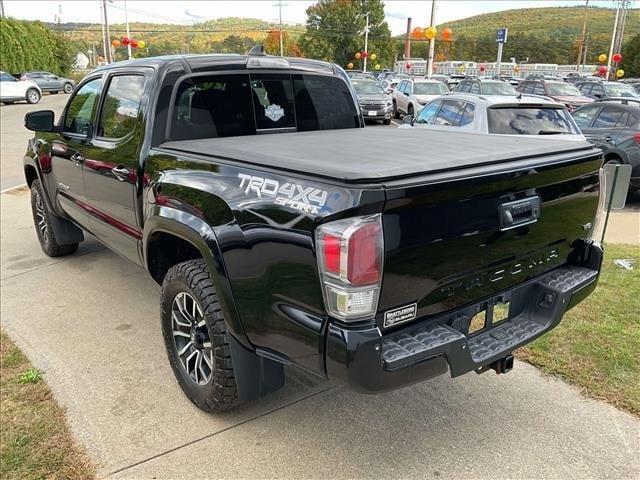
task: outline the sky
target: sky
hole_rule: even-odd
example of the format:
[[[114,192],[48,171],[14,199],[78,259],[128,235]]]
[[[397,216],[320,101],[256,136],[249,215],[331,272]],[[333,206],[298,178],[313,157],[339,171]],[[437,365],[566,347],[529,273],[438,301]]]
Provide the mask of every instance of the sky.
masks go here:
[[[232,16],[257,18],[268,21],[278,21],[278,0],[195,1],[143,0],[127,0],[127,6],[129,21],[164,23],[190,24],[207,20]],[[79,22],[100,23],[100,0],[3,0],[5,14],[16,18],[53,22],[59,13],[62,22]],[[584,0],[438,0],[436,4],[436,25],[484,13],[520,8],[584,5]],[[412,17],[414,26],[425,26],[429,24],[431,1],[386,0],[385,5],[386,19],[394,35],[405,33],[407,17]],[[282,15],[284,23],[305,23],[306,17],[305,9],[314,3],[313,1],[294,0],[283,0]],[[109,23],[125,23],[124,0],[109,0],[108,9]],[[591,0],[589,6],[614,7],[616,2],[612,0]]]

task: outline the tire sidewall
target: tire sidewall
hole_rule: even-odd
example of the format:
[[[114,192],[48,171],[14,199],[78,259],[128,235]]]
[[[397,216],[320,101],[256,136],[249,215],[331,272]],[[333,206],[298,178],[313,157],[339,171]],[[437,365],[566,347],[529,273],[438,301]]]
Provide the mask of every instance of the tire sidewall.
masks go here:
[[[40,101],[41,97],[40,93],[35,89],[31,88],[27,90],[26,95],[26,101],[30,104],[36,104]],[[30,98],[33,92],[37,95],[37,100],[34,101]]]
[[[65,83],[63,87],[63,91],[67,94],[68,94],[72,93],[73,89],[73,86],[69,83]]]
[[[173,278],[166,282],[163,286],[161,301],[161,324],[163,337],[169,361],[180,386],[191,399],[195,403],[202,408],[207,406],[207,400],[214,394],[215,364],[216,359],[214,354],[214,370],[210,380],[206,385],[198,385],[193,381],[184,368],[178,355],[172,332],[172,322],[171,315],[174,298],[181,292],[185,292],[192,296],[198,303],[203,312],[208,334],[211,341],[214,338],[211,326],[211,319],[207,316],[204,305],[196,292],[181,278]]]
[[[32,214],[36,231],[36,235],[43,251],[49,255],[51,255],[52,248],[51,239],[51,228],[48,209],[44,200],[44,195],[39,180],[35,180],[32,184],[31,189],[31,200]],[[45,219],[47,224],[48,233],[48,238],[46,241],[42,236],[38,223],[36,202],[37,196],[40,196],[43,207]]]

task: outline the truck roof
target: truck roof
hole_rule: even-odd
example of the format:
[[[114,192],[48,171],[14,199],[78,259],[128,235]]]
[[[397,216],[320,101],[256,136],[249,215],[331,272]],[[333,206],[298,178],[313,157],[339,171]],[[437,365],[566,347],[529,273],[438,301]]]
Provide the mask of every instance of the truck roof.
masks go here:
[[[513,160],[534,158],[569,152],[593,151],[593,146],[586,141],[524,136],[486,135],[471,133],[434,131],[423,129],[385,129],[364,128],[303,132],[173,141],[162,143],[159,148],[207,157],[211,156],[261,167],[265,167],[338,180],[348,183],[372,183],[399,178]]]
[[[262,59],[267,63],[266,67],[299,69],[329,73],[336,73],[334,65],[328,62],[296,57],[279,57],[267,55],[235,54],[193,54],[183,55],[168,55],[121,61],[98,67],[93,71],[101,71],[124,67],[146,67],[159,68],[170,63],[180,62],[189,70],[194,72],[206,70],[224,65],[227,70],[242,70],[253,67],[249,63],[249,59]],[[282,64],[274,66],[269,64],[270,58],[272,63],[286,61]]]

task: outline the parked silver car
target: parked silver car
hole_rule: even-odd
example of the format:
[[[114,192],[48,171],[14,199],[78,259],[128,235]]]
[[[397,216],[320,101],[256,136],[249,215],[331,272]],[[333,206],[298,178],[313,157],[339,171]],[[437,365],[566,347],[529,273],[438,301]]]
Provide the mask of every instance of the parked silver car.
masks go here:
[[[41,91],[36,83],[31,81],[19,80],[6,72],[0,71],[0,102],[4,104],[10,104],[19,101],[25,100],[31,104],[35,104],[39,102],[41,98]]]
[[[391,96],[384,91],[383,87],[375,80],[371,80],[364,78],[352,78],[351,82],[355,90],[362,113],[365,121],[372,120],[381,121],[386,125],[391,124],[392,106]]]
[[[421,109],[415,117],[407,116],[403,119],[403,129],[412,127],[445,130],[456,128],[466,131],[484,134],[528,135],[545,136],[551,135],[570,140],[584,140],[585,138],[564,105],[554,101],[550,101],[537,97],[509,97],[502,95],[476,95],[460,93],[447,95],[434,100]]]
[[[44,71],[34,71],[23,73],[20,78],[22,80],[26,80],[35,82],[43,92],[48,92],[56,95],[60,90],[61,91],[67,94],[71,93],[75,87],[75,81],[71,79],[58,76],[52,73]]]
[[[399,118],[404,114],[412,115],[421,108],[422,105],[439,96],[450,92],[443,82],[439,80],[422,78],[424,79],[405,79],[400,82],[393,92],[393,110],[395,118]]]

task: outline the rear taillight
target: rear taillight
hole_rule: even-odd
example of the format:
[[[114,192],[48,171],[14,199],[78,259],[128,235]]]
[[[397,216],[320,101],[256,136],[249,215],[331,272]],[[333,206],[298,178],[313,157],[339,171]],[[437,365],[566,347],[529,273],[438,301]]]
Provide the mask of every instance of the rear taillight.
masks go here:
[[[634,135],[634,139],[636,143],[640,144],[640,133],[638,133]]]
[[[383,236],[381,216],[377,215],[350,218],[321,225],[316,232],[316,242],[319,272],[320,272],[326,309],[330,315],[346,321],[358,320],[372,316],[376,313],[382,276],[383,250]]]

